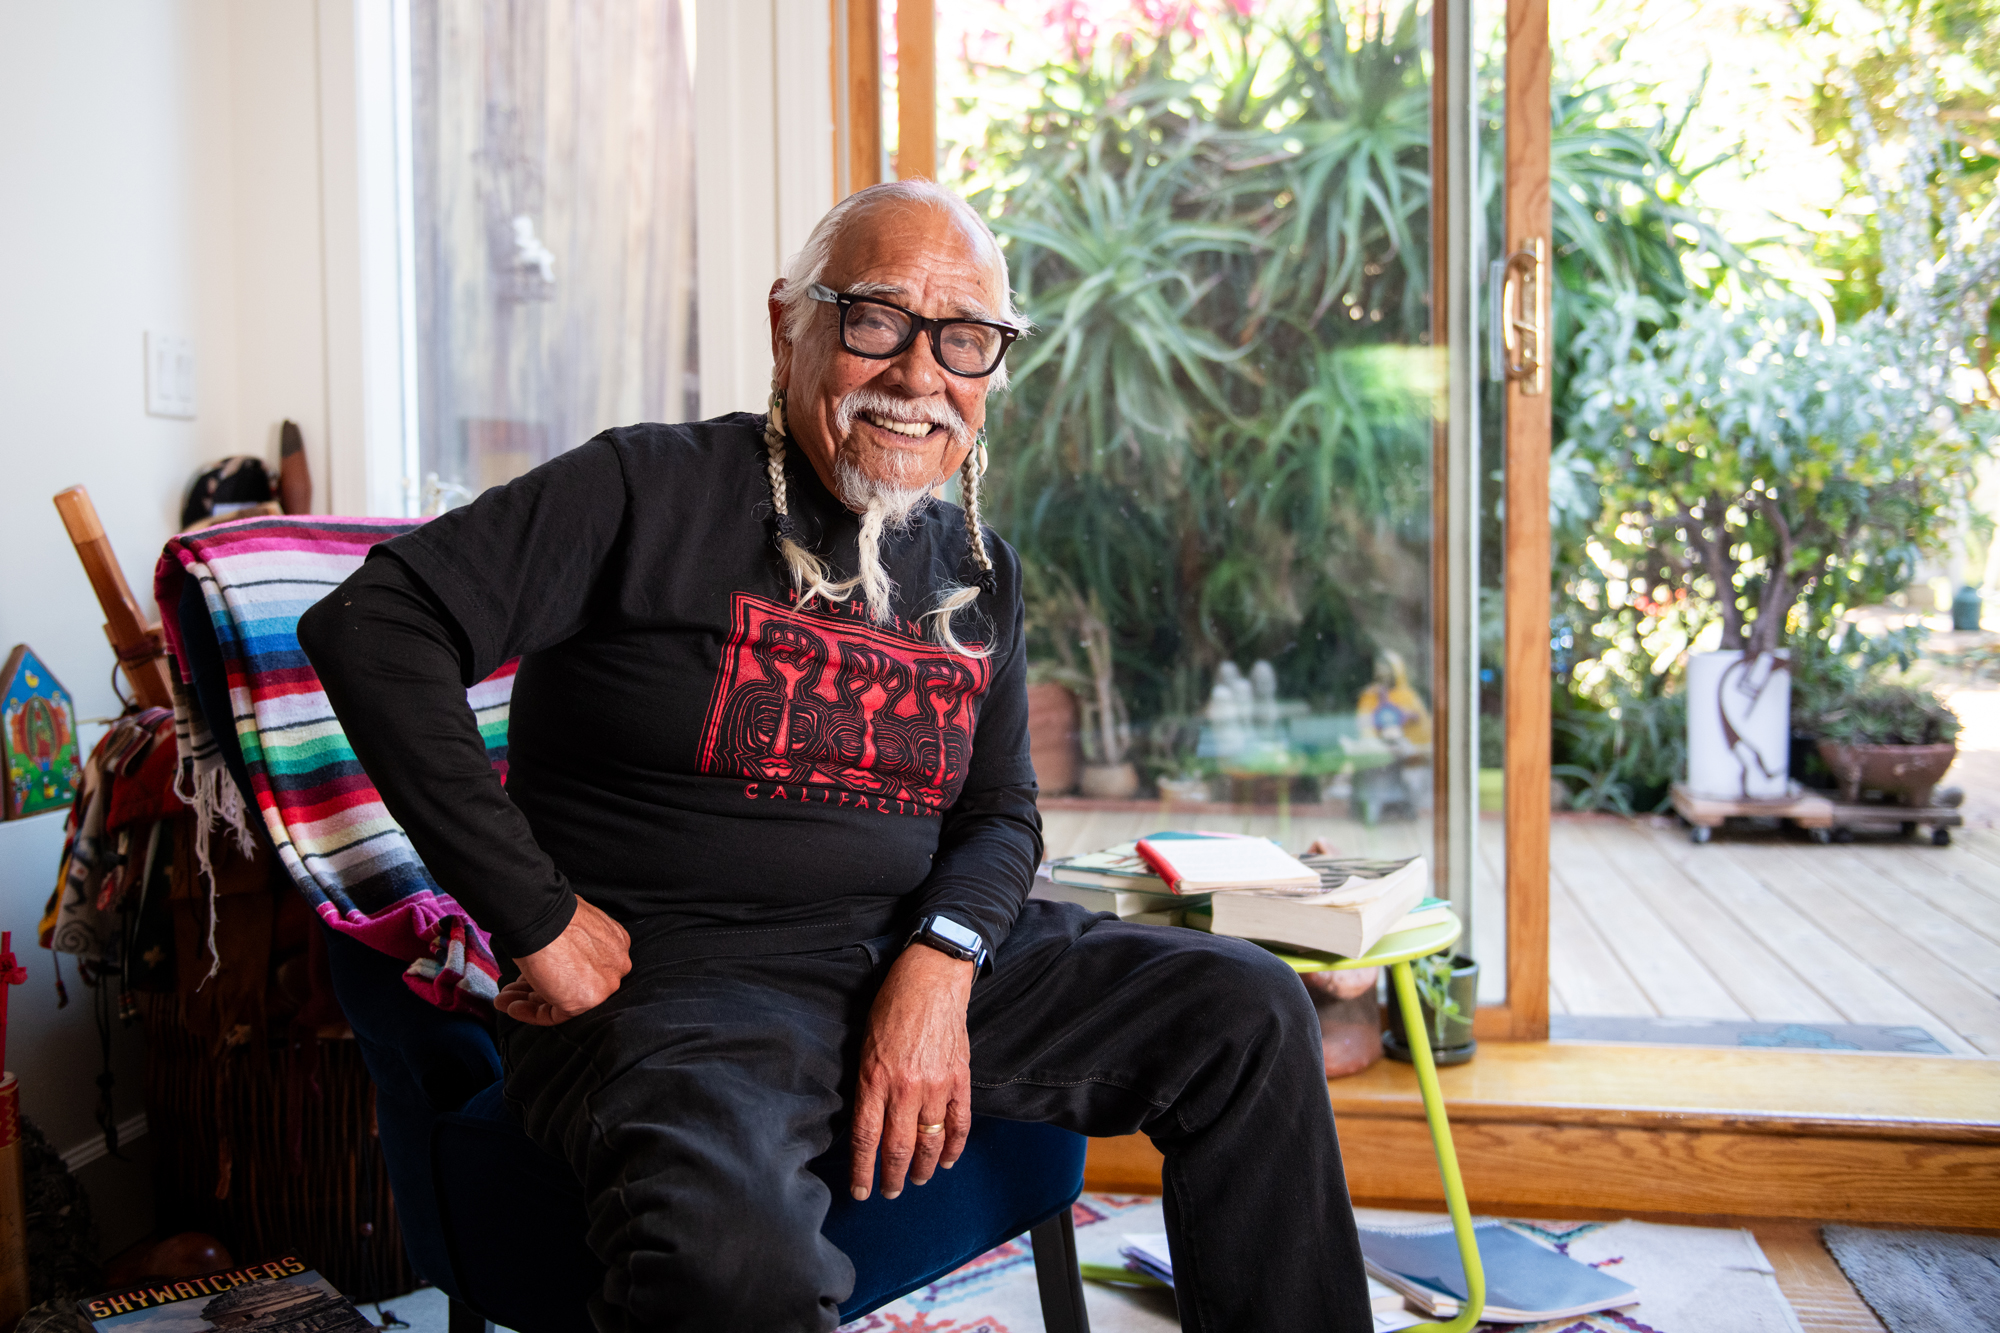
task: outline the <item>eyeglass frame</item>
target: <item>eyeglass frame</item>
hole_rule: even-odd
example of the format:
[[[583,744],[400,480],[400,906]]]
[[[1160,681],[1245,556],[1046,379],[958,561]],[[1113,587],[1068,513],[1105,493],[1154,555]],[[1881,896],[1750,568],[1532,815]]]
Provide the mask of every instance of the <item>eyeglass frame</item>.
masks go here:
[[[929,318],[879,297],[838,292],[822,284],[814,283],[807,288],[807,296],[814,301],[836,305],[839,309],[839,336],[842,349],[852,355],[871,360],[892,360],[908,350],[920,334],[927,334],[934,360],[940,368],[960,378],[981,379],[989,377],[999,370],[1012,343],[1028,331],[1001,321],[962,317]],[[883,306],[903,314],[910,322],[909,332],[896,347],[885,353],[863,352],[850,345],[847,338],[846,323],[849,311],[860,301]],[[961,323],[997,330],[1003,341],[991,365],[982,372],[964,372],[953,369],[943,358],[940,335],[944,326]]]

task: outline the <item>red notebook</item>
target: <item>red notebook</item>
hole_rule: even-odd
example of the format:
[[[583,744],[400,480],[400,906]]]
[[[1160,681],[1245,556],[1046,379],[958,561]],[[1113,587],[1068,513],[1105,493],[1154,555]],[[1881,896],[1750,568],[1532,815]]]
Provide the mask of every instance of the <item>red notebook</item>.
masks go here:
[[[1318,873],[1289,855],[1275,844],[1259,837],[1181,837],[1142,838],[1136,845],[1139,853],[1176,895],[1201,894],[1238,889],[1318,889],[1322,881]]]

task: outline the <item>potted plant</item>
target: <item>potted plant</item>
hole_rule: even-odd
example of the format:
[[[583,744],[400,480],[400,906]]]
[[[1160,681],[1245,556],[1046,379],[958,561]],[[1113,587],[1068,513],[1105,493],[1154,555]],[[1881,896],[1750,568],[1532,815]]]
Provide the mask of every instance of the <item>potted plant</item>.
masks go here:
[[[1959,721],[1954,712],[1932,691],[1906,682],[1876,679],[1862,684],[1839,697],[1829,709],[1815,720],[1820,755],[1837,780],[1842,800],[1855,803],[1868,791],[1880,792],[1906,807],[1930,806],[1933,789],[1954,762]]]
[[[1080,712],[1074,692],[1064,680],[1048,679],[1049,672],[1040,664],[1032,664],[1029,670],[1028,701],[1031,756],[1040,796],[1066,795],[1077,787],[1080,767]]]
[[[1419,959],[1411,964],[1421,1019],[1437,1066],[1457,1065],[1469,1062],[1477,1051],[1473,1033],[1473,1015],[1477,1002],[1479,964],[1464,955],[1439,953]],[[1391,1058],[1407,1063],[1414,1060],[1405,1034],[1397,991],[1392,983],[1388,988],[1383,1050]]]
[[[1079,788],[1083,796],[1104,799],[1129,799],[1139,794],[1139,772],[1130,759],[1132,733],[1125,702],[1116,680],[1111,636],[1096,589],[1084,594],[1059,569],[1033,581],[1031,614],[1046,627],[1058,661],[1039,668],[1045,679],[1069,686],[1079,710],[1078,738],[1082,755]],[[1077,660],[1076,647],[1082,648],[1083,662]]]
[[[1938,546],[1953,529],[1948,514],[1962,502],[1978,446],[1905,383],[1891,332],[1873,318],[1828,339],[1818,314],[1800,300],[1772,297],[1728,307],[1695,300],[1671,312],[1640,298],[1625,299],[1591,317],[1579,341],[1585,349],[1570,417],[1570,444],[1593,464],[1606,512],[1600,528],[1625,561],[1633,594],[1703,606],[1721,623],[1714,650],[1692,655],[1687,672],[1688,784],[1697,794],[1725,799],[1771,799],[1789,794],[1790,674],[1785,645],[1787,625],[1803,598],[1831,584],[1851,592],[1904,576],[1917,549]]]

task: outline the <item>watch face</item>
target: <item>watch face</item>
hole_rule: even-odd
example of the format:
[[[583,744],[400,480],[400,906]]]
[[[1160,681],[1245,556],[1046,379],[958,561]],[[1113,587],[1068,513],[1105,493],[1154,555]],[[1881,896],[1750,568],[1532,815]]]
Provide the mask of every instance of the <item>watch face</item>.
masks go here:
[[[983,946],[983,941],[977,932],[957,922],[942,916],[932,916],[927,932],[941,941],[951,944],[963,950],[969,955],[976,954]]]

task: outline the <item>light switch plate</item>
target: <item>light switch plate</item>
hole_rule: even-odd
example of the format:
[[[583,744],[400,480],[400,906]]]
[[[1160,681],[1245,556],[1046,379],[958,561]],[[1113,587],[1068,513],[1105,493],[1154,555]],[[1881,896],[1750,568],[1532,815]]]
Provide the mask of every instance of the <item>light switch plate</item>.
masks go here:
[[[194,342],[190,336],[148,331],[145,336],[146,384],[146,412],[151,415],[169,418],[190,420],[196,417],[196,383]]]

